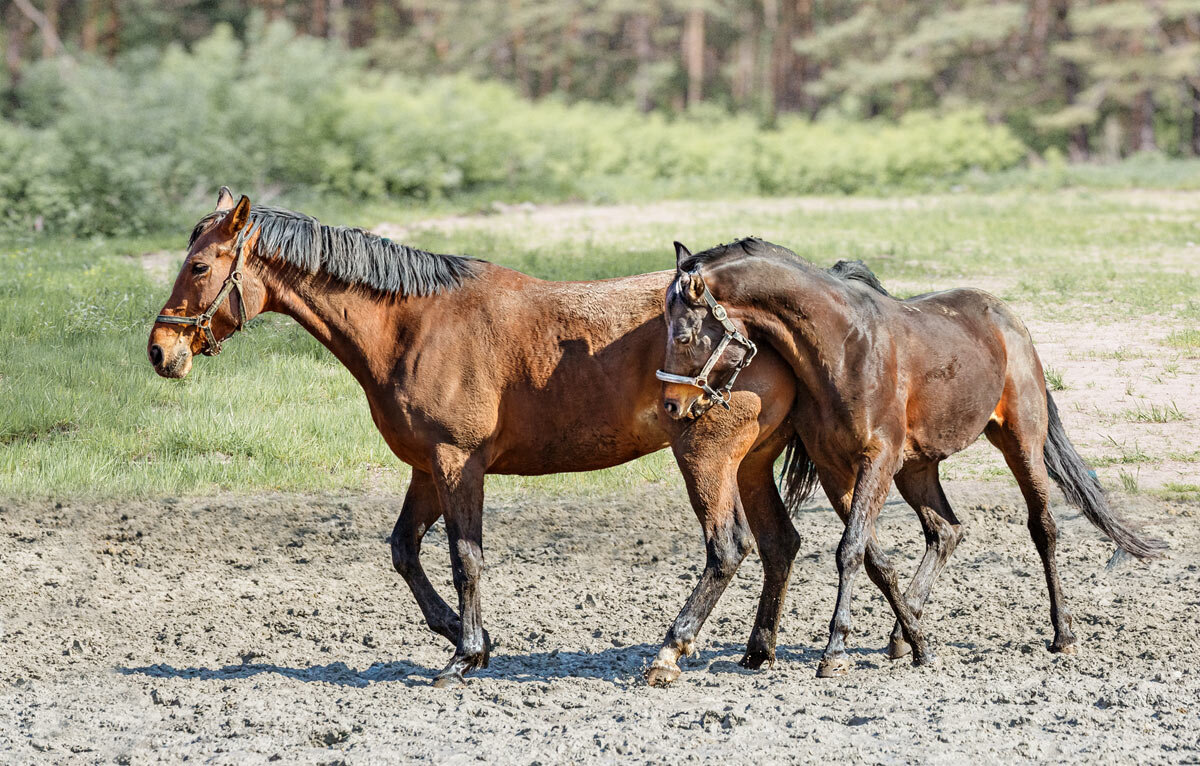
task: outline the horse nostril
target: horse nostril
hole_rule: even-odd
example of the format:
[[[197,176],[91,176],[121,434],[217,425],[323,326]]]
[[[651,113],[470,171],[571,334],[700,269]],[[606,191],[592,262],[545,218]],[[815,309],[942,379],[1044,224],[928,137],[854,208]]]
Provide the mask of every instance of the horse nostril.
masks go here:
[[[668,415],[672,416],[676,416],[679,411],[679,404],[672,400],[669,400],[664,403],[664,408]]]
[[[150,360],[155,367],[161,366],[164,356],[163,352],[160,346],[156,344],[151,346],[149,350],[149,356]]]

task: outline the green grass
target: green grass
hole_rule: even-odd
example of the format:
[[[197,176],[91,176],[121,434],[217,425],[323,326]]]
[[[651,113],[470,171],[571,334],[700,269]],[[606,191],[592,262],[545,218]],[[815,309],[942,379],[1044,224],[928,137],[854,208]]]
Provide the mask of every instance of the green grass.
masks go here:
[[[1114,465],[1125,465],[1151,462],[1156,459],[1147,453],[1136,443],[1130,448],[1123,443],[1118,442],[1110,436],[1104,437],[1108,443],[1119,451],[1119,455],[1089,459],[1089,464],[1095,467],[1104,467]]]
[[[1160,405],[1138,403],[1135,407],[1125,412],[1125,418],[1131,422],[1164,423],[1187,420],[1187,416],[1182,412],[1174,402]]]
[[[1168,482],[1152,493],[1163,499],[1170,500],[1192,502],[1200,501],[1200,485],[1189,483]]]
[[[1200,352],[1200,330],[1190,328],[1173,331],[1166,340],[1167,345],[1173,348],[1179,349],[1192,354]]]
[[[1067,389],[1067,385],[1065,384],[1062,371],[1051,367],[1046,367],[1044,371],[1044,376],[1048,386],[1051,391],[1063,391]]]
[[[1124,491],[1130,494],[1136,494],[1139,492],[1138,473],[1130,473],[1122,469],[1117,472]]]
[[[376,433],[358,385],[327,351],[290,319],[273,315],[257,319],[216,358],[199,358],[187,380],[170,382],[155,376],[144,356],[147,332],[169,289],[150,280],[132,255],[183,246],[185,228],[157,236],[115,240],[34,238],[0,240],[0,496],[177,494],[251,490],[402,489],[408,473]],[[550,279],[592,279],[672,267],[671,240],[678,239],[698,249],[752,233],[774,240],[825,266],[840,258],[863,258],[897,294],[910,294],[957,284],[984,284],[1003,298],[1020,300],[1029,319],[1098,318],[1115,321],[1153,311],[1185,326],[1200,316],[1200,282],[1188,268],[1188,245],[1196,236],[1194,212],[1122,192],[1059,191],[959,195],[882,200],[832,199],[795,202],[679,203],[672,218],[612,215],[592,223],[501,228],[491,225],[444,231],[415,224],[430,214],[423,209],[322,207],[311,210],[329,222],[374,225],[387,219],[411,225],[407,242],[430,249],[470,253]],[[555,492],[678,480],[672,457],[661,453],[631,464],[592,474],[523,479],[496,477],[492,486],[536,487]],[[1131,418],[1163,423],[1183,416],[1174,405],[1149,405],[1129,412]],[[1055,391],[1063,381],[1048,369],[1047,380]],[[436,214],[455,212],[444,204]]]

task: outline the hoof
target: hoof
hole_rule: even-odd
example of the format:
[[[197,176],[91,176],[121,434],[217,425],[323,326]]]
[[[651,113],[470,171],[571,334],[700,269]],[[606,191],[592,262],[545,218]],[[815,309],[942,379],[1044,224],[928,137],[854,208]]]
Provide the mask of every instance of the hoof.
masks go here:
[[[681,671],[677,664],[668,662],[664,660],[655,660],[646,672],[646,680],[648,685],[652,687],[665,687],[676,680],[681,675]]]
[[[908,655],[912,652],[911,646],[902,638],[896,638],[894,637],[889,640],[889,644],[887,650],[887,659],[894,660],[900,659]]]
[[[1074,640],[1061,644],[1051,644],[1050,651],[1052,653],[1066,655],[1076,655],[1078,651],[1076,642]]]
[[[489,667],[489,652],[485,649],[484,651],[472,656],[463,656],[456,654],[445,668],[436,675],[432,685],[436,688],[455,688],[465,686],[464,674],[476,669]]]
[[[834,678],[843,676],[847,674],[851,665],[849,658],[844,655],[839,655],[834,657],[822,659],[818,666],[817,673],[817,678]]]
[[[740,666],[747,669],[755,670],[760,668],[765,664],[769,667],[773,667],[775,663],[776,659],[773,653],[757,650],[748,650],[739,663]]]
[[[941,659],[932,651],[926,651],[923,655],[919,656],[914,654],[912,663],[914,667],[938,668],[941,667]]]

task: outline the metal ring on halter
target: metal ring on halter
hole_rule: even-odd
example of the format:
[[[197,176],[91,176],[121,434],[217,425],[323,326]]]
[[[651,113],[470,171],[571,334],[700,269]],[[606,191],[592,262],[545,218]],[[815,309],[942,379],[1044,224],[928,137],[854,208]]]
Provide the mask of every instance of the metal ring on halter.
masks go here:
[[[671,373],[662,370],[656,371],[656,378],[664,382],[688,385],[701,389],[707,396],[728,410],[734,383],[740,371],[750,364],[757,352],[757,346],[741,333],[737,329],[729,319],[726,309],[717,302],[701,278],[696,274],[692,278],[699,279],[703,290],[703,298],[713,316],[720,322],[725,332],[699,373],[693,377]],[[745,347],[748,351],[735,366],[726,383],[721,389],[714,389],[709,385],[708,376],[732,341]]]

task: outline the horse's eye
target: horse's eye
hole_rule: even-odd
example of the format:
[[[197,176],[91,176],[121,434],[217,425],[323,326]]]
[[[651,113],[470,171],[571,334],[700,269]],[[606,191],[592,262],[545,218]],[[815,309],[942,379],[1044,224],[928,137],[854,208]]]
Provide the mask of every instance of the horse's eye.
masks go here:
[[[196,262],[192,267],[192,273],[196,275],[201,275],[206,273],[209,271],[209,267],[206,263]]]

